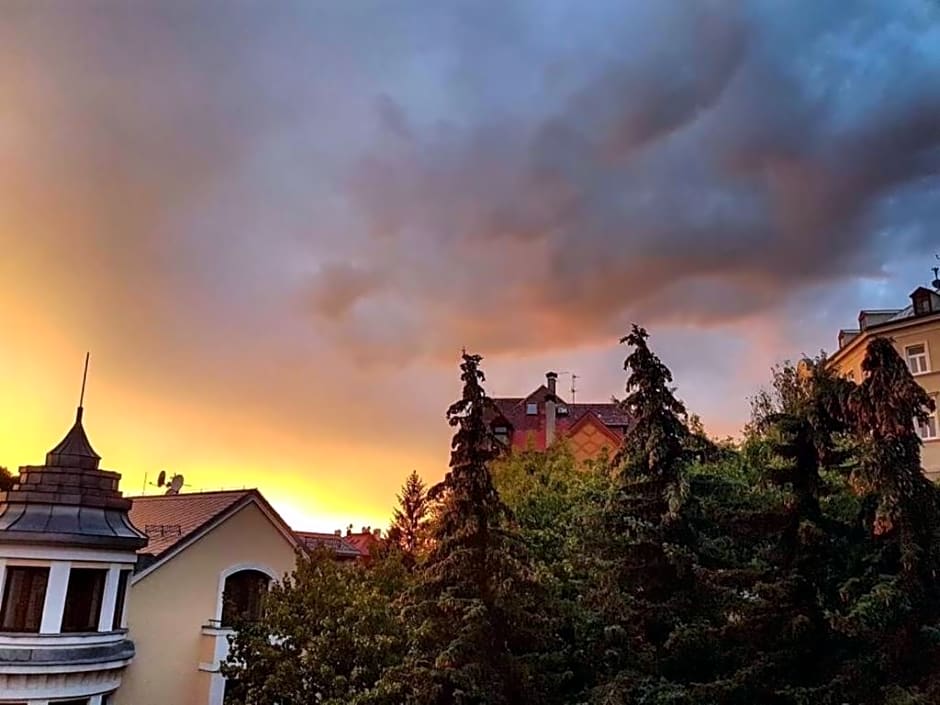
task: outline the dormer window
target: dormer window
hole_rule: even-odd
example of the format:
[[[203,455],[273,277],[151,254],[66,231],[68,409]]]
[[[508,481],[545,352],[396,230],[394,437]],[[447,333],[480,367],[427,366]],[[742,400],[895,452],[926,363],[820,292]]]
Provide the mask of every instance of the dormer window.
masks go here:
[[[537,403],[527,403],[526,408],[526,414],[531,416],[532,415],[538,415],[538,407]]]
[[[569,412],[568,407],[563,405],[559,405],[557,408],[557,415],[560,416],[567,416]]]
[[[508,444],[509,438],[509,428],[504,425],[493,426],[493,432],[496,437],[499,441],[505,445]]]
[[[914,315],[925,315],[933,312],[937,309],[934,304],[934,295],[928,290],[924,288],[920,288],[911,295],[913,305]]]

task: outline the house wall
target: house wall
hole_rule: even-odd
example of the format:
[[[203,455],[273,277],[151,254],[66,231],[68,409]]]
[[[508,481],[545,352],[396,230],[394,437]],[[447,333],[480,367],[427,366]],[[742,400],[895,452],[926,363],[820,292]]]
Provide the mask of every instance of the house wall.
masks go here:
[[[891,337],[899,353],[904,357],[906,346],[921,343],[926,343],[929,365],[929,372],[914,376],[918,383],[940,403],[940,331],[940,320],[926,321],[923,325],[875,334]],[[837,354],[833,359],[833,365],[844,375],[851,376],[859,383],[863,378],[861,364],[864,358],[867,345],[864,341],[844,357]],[[925,440],[922,450],[922,463],[927,475],[933,479],[940,479],[940,439]]]
[[[291,544],[256,504],[248,504],[231,517],[167,562],[131,586],[127,618],[129,634],[137,649],[136,658],[125,674],[123,683],[114,699],[115,705],[221,705],[222,677],[212,671],[221,650],[227,653],[226,630],[210,627],[208,622],[220,616],[220,578],[226,571],[238,566],[252,567],[280,576],[294,568],[295,553]]]
[[[580,463],[587,460],[596,458],[606,449],[611,456],[617,449],[617,444],[610,437],[609,432],[602,428],[599,422],[590,417],[582,424],[578,426],[574,432],[567,437],[573,454]]]

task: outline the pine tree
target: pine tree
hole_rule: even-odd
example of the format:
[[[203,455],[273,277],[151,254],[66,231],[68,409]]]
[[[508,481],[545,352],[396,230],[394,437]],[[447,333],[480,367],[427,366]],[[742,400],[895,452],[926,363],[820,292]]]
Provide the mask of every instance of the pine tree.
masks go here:
[[[849,607],[833,621],[840,631],[855,641],[861,655],[845,678],[865,683],[880,676],[881,682],[899,685],[925,671],[934,670],[940,600],[938,581],[940,569],[940,514],[936,489],[921,470],[920,445],[916,424],[923,421],[934,405],[927,393],[918,385],[889,339],[875,339],[869,344],[862,367],[867,376],[847,400],[847,415],[854,425],[862,453],[855,486],[867,490],[869,512],[863,517],[870,533],[871,549],[866,559],[867,570],[857,573],[841,587]]]
[[[539,608],[523,546],[512,526],[510,513],[494,488],[488,465],[499,454],[499,445],[483,418],[492,401],[485,395],[479,355],[462,354],[463,396],[447,410],[448,421],[455,429],[449,470],[444,480],[430,491],[431,498],[441,503],[430,530],[432,547],[426,560],[416,572],[416,587],[407,595],[404,613],[413,627],[411,646],[403,668],[391,675],[390,693],[398,689],[400,701],[416,705],[510,705],[541,702],[536,662],[541,641]]]
[[[668,682],[674,678],[684,678],[673,671],[667,651],[681,641],[683,654],[692,658],[683,667],[691,680],[710,668],[707,652],[691,654],[694,648],[686,638],[695,579],[695,563],[690,528],[684,516],[685,486],[682,472],[689,459],[685,406],[673,395],[671,372],[647,346],[648,332],[634,324],[632,332],[620,341],[633,347],[625,361],[627,397],[621,402],[633,423],[613,461],[619,478],[602,527],[604,554],[597,571],[601,579],[600,590],[595,595],[607,625],[609,664],[615,673],[613,679],[594,693],[595,702],[655,702],[674,686]]]
[[[426,486],[416,471],[412,471],[397,498],[399,506],[394,510],[393,523],[388,533],[388,542],[397,547],[402,554],[405,566],[414,567],[423,556],[427,543],[427,527],[429,511],[429,503]]]

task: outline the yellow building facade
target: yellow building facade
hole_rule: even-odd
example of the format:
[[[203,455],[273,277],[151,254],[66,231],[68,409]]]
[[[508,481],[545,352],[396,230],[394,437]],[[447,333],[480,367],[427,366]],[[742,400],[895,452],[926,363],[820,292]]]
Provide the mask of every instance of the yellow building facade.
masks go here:
[[[242,603],[242,611],[261,608],[257,595],[294,568],[297,545],[296,537],[257,491],[238,491],[135,498],[131,518],[152,540],[140,557],[138,569],[131,582],[131,599],[127,615],[127,628],[134,638],[138,654],[113,698],[114,705],[223,705],[225,682],[218,667],[228,654],[228,636],[233,633],[225,612],[232,599]]]
[[[940,395],[940,295],[937,291],[921,287],[911,293],[911,304],[901,310],[864,310],[859,313],[859,328],[840,330],[838,351],[830,357],[830,365],[849,379],[860,382],[863,377],[862,364],[869,341],[878,336],[890,339],[918,382],[937,402]],[[932,479],[940,480],[940,426],[936,410],[925,424],[919,424],[919,433],[923,442],[922,463],[926,474]]]

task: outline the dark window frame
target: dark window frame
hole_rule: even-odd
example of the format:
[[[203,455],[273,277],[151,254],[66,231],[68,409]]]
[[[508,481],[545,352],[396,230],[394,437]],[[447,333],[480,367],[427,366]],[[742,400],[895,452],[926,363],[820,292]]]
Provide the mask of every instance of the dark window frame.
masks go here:
[[[0,607],[0,631],[16,633],[40,633],[48,586],[50,567],[43,566],[7,565],[4,581],[3,603]],[[28,578],[28,584],[18,586],[13,583],[18,575],[22,580]],[[24,602],[22,594],[28,594],[29,598]],[[11,598],[15,592],[17,599]],[[16,623],[7,624],[12,621]]]

